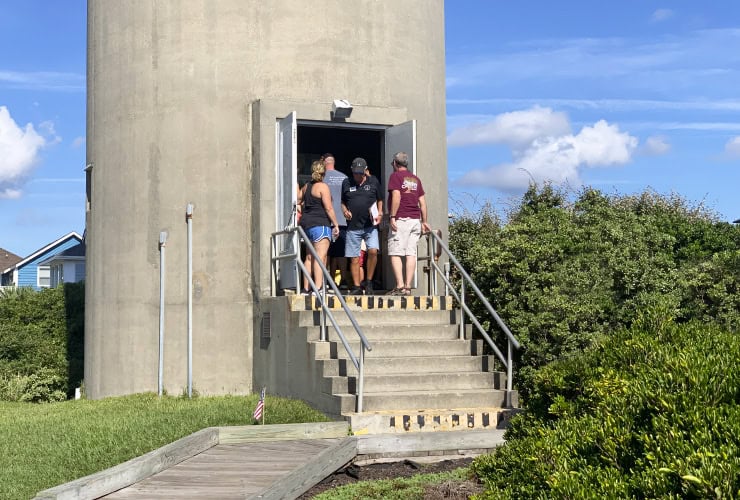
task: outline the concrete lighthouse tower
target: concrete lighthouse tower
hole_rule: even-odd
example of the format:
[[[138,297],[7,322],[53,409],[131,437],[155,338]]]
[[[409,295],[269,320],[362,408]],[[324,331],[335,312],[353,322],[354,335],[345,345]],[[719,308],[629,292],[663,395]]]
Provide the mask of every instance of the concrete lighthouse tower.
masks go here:
[[[444,28],[443,0],[131,0],[123,2],[88,0],[87,257],[85,355],[85,387],[90,398],[157,390],[158,378],[160,299],[160,233],[166,231],[164,373],[165,389],[179,394],[186,385],[188,350],[188,295],[192,287],[192,382],[200,394],[246,393],[252,391],[254,338],[259,335],[262,300],[277,293],[271,285],[270,235],[288,224],[296,183],[305,176],[312,160],[329,150],[336,156],[338,169],[348,172],[353,157],[366,157],[372,173],[384,183],[391,171],[390,160],[394,151],[406,150],[425,185],[430,221],[434,227],[445,227],[447,219]],[[188,282],[186,205],[192,204],[192,282]]]

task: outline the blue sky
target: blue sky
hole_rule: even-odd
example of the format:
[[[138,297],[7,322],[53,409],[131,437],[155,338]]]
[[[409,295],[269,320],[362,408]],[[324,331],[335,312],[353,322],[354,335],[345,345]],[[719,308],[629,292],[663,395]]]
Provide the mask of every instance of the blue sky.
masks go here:
[[[740,3],[733,0],[670,0],[574,1],[529,1],[447,0],[446,9],[447,111],[450,210],[475,209],[487,201],[503,211],[521,194],[530,180],[557,182],[575,191],[586,184],[610,193],[632,193],[650,189],[666,194],[674,192],[717,211],[724,221],[740,218],[737,192],[740,181]],[[4,0],[0,5],[0,245],[22,257],[71,231],[84,231],[86,1]]]
[[[491,2],[460,0],[446,2],[448,153],[451,212],[490,200],[497,210],[506,210],[532,179],[541,182],[550,180],[576,192],[585,184],[609,193],[634,193],[649,189],[663,194],[678,193],[696,204],[703,203],[725,220],[740,218],[738,192],[740,177],[740,2],[720,0],[712,2],[627,0],[605,2],[581,1],[545,1]]]

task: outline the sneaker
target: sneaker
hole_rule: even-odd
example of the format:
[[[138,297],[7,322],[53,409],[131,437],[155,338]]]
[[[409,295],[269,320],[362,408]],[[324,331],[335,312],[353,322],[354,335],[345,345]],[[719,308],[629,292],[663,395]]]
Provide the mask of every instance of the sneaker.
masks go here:
[[[351,290],[349,291],[348,295],[359,296],[363,295],[363,291],[361,287],[358,286],[356,287],[353,286]]]
[[[372,280],[368,280],[361,283],[363,284],[361,285],[364,290],[366,295],[373,295],[374,293],[374,289]]]
[[[300,294],[301,295],[306,296],[311,294],[311,291],[308,289],[301,289]]]

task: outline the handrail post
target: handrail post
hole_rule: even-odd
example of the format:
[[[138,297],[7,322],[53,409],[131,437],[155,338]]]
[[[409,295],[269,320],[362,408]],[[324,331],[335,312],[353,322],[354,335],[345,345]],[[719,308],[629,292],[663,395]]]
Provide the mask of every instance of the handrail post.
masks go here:
[[[361,345],[360,353],[359,366],[358,388],[357,409],[358,414],[363,412],[363,403],[364,381],[364,363],[365,349],[364,345]]]
[[[327,341],[328,339],[328,327],[326,319],[326,309],[322,307],[322,340]],[[321,303],[325,302],[326,298],[326,282],[327,276],[324,276],[324,278],[322,281],[322,287],[320,291],[320,297],[317,298]]]
[[[465,322],[465,313],[463,305],[465,304],[465,282],[464,277],[461,281],[460,303],[461,301],[460,310],[460,318],[459,335],[459,339],[462,340],[464,339]]]
[[[327,332],[326,315],[326,311],[322,306],[321,310],[320,323],[320,341],[327,341]],[[312,298],[321,301],[322,297],[314,297]],[[313,300],[311,301],[313,304]]]
[[[277,236],[271,236],[271,295],[276,297],[277,293],[277,277],[276,279],[277,271],[277,262],[274,258],[277,254],[276,248],[277,248],[276,242]]]
[[[298,262],[301,260],[300,241],[297,231],[294,231],[291,237],[293,240],[294,249],[296,253],[296,259],[294,263],[296,280],[296,294],[299,294],[302,288],[302,284],[303,276],[300,270]]]
[[[427,255],[429,259],[429,263],[427,267],[427,292],[430,296],[434,294],[433,285],[433,271],[431,263],[433,244],[431,235],[427,235]]]
[[[513,363],[512,343],[511,340],[507,340],[507,371],[506,394],[506,403],[507,407],[512,407],[512,403],[511,399],[512,393]]]
[[[450,265],[449,261],[444,263],[444,268],[446,280],[445,285],[445,296],[449,295],[449,289],[447,283],[448,281],[449,283],[450,273]]]

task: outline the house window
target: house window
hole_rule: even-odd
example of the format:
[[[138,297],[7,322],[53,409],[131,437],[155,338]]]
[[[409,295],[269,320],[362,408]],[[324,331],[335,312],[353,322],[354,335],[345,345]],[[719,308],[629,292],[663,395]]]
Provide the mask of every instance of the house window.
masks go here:
[[[75,265],[75,272],[74,281],[77,282],[85,280],[85,262],[80,262]]]
[[[46,288],[50,287],[50,266],[38,266],[37,271],[37,284],[39,287]]]
[[[55,264],[51,269],[51,287],[54,288],[58,286],[64,282],[64,264]]]

